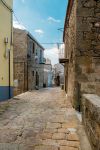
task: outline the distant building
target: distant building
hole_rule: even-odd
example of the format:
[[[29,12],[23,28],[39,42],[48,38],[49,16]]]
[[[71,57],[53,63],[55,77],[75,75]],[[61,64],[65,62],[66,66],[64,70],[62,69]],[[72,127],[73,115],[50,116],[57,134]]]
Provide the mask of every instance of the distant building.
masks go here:
[[[44,49],[38,42],[30,33],[25,30],[15,29],[14,27],[14,77],[15,85],[14,94],[16,95],[24,92],[30,90],[41,88],[43,87],[44,77]]]
[[[12,18],[13,14],[12,15],[13,0],[5,0],[7,1],[0,0],[0,101],[10,99],[13,95],[13,41],[12,30],[13,32],[12,26],[12,22],[13,22]]]
[[[52,73],[52,69],[51,60],[47,58],[45,62],[44,69],[44,83],[46,87],[51,87],[52,85],[52,78],[53,74]]]
[[[55,64],[53,70],[54,78],[55,82],[54,80],[55,84],[60,84],[58,85],[63,84],[64,84],[64,66],[58,63],[59,64]],[[60,83],[56,83],[56,78],[58,80],[59,80]],[[58,78],[59,78],[60,79],[58,79]],[[58,82],[58,81],[57,80],[57,82]]]

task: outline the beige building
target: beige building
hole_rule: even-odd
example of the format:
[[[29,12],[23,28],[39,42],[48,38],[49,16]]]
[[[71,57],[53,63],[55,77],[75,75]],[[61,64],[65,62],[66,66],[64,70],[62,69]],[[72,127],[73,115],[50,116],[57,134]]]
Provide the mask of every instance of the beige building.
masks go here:
[[[44,77],[44,49],[38,42],[30,33],[25,30],[15,29],[14,27],[14,80],[16,87],[14,89],[14,94],[16,95],[25,92],[25,91],[32,90],[36,88],[41,88],[43,87]]]
[[[12,96],[13,98],[13,34],[12,36],[13,30],[12,26],[13,24],[13,0],[0,0],[0,101],[6,100],[11,98]]]

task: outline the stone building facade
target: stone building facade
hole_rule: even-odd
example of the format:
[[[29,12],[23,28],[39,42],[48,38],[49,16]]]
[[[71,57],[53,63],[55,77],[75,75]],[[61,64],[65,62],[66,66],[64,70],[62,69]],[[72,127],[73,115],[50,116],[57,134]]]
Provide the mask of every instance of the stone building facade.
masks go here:
[[[44,69],[44,83],[46,87],[52,87],[52,83],[53,77],[52,67],[51,60],[47,58],[45,62]]]
[[[83,93],[87,94],[87,93],[100,95],[100,1],[98,0],[69,0],[66,17],[65,22],[64,33],[65,53],[64,64],[65,62],[65,90],[67,93],[68,97],[72,102],[74,107],[79,110],[80,108],[81,98]]]
[[[91,143],[91,146],[93,150],[100,150],[100,97],[94,94],[83,94],[82,99],[82,118],[86,132]]]
[[[44,75],[44,49],[30,33],[25,30],[18,29],[14,28],[14,35],[13,33],[14,39],[14,80],[15,86],[14,91],[14,95],[17,95],[26,91],[36,89],[34,88],[39,88],[43,87]]]

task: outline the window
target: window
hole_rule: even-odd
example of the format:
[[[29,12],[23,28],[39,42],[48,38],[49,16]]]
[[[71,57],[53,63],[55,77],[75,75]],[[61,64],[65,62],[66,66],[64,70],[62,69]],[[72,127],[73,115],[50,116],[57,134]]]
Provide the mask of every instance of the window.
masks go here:
[[[43,63],[42,56],[42,50],[40,50],[40,63]]]
[[[35,44],[33,42],[33,54],[35,51]]]
[[[32,75],[34,76],[34,71],[32,71]]]

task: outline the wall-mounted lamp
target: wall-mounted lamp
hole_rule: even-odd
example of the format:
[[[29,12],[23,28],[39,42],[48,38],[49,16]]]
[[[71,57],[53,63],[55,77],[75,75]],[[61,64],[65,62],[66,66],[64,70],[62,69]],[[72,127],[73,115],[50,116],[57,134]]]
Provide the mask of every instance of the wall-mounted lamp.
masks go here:
[[[5,37],[4,39],[4,43],[7,44],[8,44],[8,37]]]

